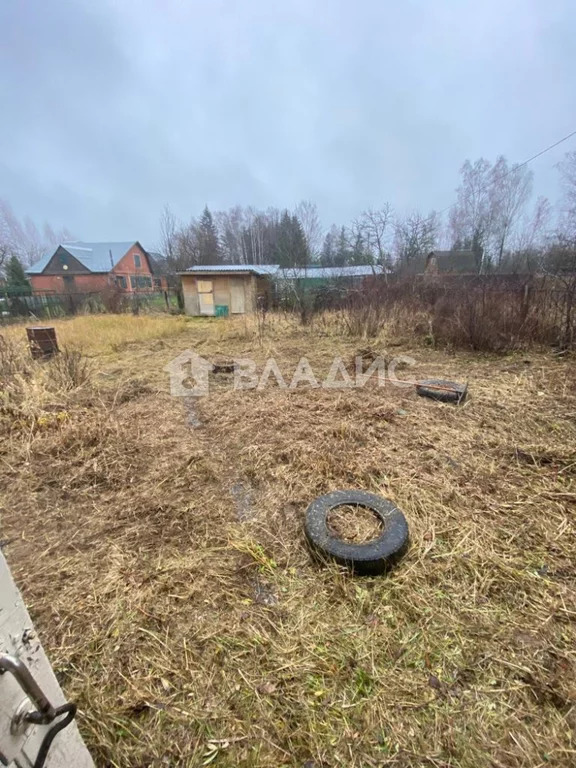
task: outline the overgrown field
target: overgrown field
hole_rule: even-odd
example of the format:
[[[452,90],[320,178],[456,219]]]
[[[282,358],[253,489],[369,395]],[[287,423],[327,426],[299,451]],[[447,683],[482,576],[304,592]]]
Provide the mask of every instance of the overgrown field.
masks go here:
[[[436,351],[386,333],[370,343],[341,334],[334,318],[324,317],[305,329],[285,317],[269,317],[263,328],[248,320],[94,316],[60,322],[57,335],[68,350],[52,363],[31,363],[22,344],[24,327],[10,327],[1,346],[0,453],[1,521],[5,552],[66,694],[80,704],[79,724],[98,766],[240,766],[244,768],[365,768],[376,767],[527,768],[574,765],[576,758],[576,523],[576,364],[572,357],[538,353],[498,357]],[[212,376],[210,395],[199,399],[170,397],[164,365],[188,347],[207,357],[254,357],[260,368],[271,355],[288,380],[304,354],[319,377],[326,374],[336,353],[347,363],[357,354],[411,355],[417,363],[401,375],[469,380],[470,399],[460,408],[416,397],[412,388],[378,387],[375,378],[362,389],[317,389],[303,385],[291,393],[271,384],[262,390],[233,391],[229,375]],[[312,562],[303,537],[304,512],[315,495],[342,488],[366,489],[393,499],[409,518],[412,547],[389,577],[354,578],[338,568]]]

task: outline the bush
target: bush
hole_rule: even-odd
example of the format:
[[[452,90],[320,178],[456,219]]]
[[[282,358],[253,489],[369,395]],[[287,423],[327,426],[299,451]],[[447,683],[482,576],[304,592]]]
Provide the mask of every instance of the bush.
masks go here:
[[[50,364],[50,371],[52,380],[57,389],[67,391],[79,388],[90,380],[92,371],[89,361],[79,350],[65,348],[53,358]]]
[[[395,278],[386,283],[381,277],[367,282],[362,290],[350,295],[343,310],[347,333],[365,338],[376,336],[386,323],[389,332],[401,334],[409,333],[422,337],[428,344],[470,348],[479,351],[500,352],[527,347],[534,343],[558,346],[565,349],[576,346],[576,279],[539,278],[531,276],[472,275],[462,276]]]

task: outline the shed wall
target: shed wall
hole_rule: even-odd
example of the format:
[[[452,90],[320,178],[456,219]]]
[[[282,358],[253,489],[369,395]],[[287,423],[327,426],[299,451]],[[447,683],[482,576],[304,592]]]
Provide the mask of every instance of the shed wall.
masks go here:
[[[200,306],[198,297],[197,280],[212,280],[213,290],[214,306],[227,306],[229,314],[231,305],[230,284],[231,279],[235,280],[237,285],[240,280],[244,288],[245,313],[252,313],[256,307],[256,298],[258,290],[258,282],[256,276],[252,274],[244,275],[219,275],[211,273],[202,274],[198,272],[193,275],[181,275],[186,315],[200,316]]]

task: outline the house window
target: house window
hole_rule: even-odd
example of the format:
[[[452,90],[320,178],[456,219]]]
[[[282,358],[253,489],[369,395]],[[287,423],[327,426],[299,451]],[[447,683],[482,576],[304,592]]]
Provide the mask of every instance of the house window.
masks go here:
[[[136,253],[134,253],[134,262],[135,268],[141,268],[141,258],[140,254]]]
[[[125,289],[127,288],[127,284],[126,277],[122,276],[116,276],[115,280],[118,288],[126,290]]]
[[[133,290],[152,288],[152,279],[148,276],[130,276],[131,286]]]
[[[162,286],[162,282],[161,278],[155,278],[157,277],[153,278],[153,284],[155,289],[161,290]]]

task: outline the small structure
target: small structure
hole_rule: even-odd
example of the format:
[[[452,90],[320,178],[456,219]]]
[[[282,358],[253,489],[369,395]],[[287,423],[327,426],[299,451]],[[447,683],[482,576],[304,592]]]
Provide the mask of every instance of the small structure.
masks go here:
[[[186,314],[194,316],[239,314],[250,313],[256,310],[258,295],[266,295],[270,289],[269,277],[279,268],[275,265],[205,265],[193,267],[180,274]]]
[[[34,359],[46,359],[51,357],[55,354],[59,352],[57,341],[55,327],[43,326],[26,327],[27,336],[31,353]]]
[[[33,291],[37,293],[45,292],[63,294],[98,292],[112,286],[123,292],[158,291],[166,289],[166,278],[160,274],[154,260],[138,241],[128,242],[78,242],[59,244],[55,250],[47,254],[27,270]]]
[[[454,250],[432,251],[426,255],[419,255],[398,264],[398,273],[406,275],[451,275],[478,274],[478,268],[473,250],[456,249]]]
[[[427,255],[424,270],[425,274],[430,275],[438,274],[449,275],[478,274],[478,266],[476,262],[476,257],[473,251],[460,249],[461,250],[432,251]]]
[[[340,267],[304,267],[282,268],[278,265],[225,265],[197,265],[180,274],[182,284],[186,314],[195,316],[210,315],[222,316],[230,314],[243,314],[255,312],[259,299],[267,300],[273,292],[282,292],[287,286],[296,282],[304,289],[322,288],[331,283],[344,282],[349,285],[361,282],[367,277],[382,274],[382,267],[370,265],[363,265]]]

